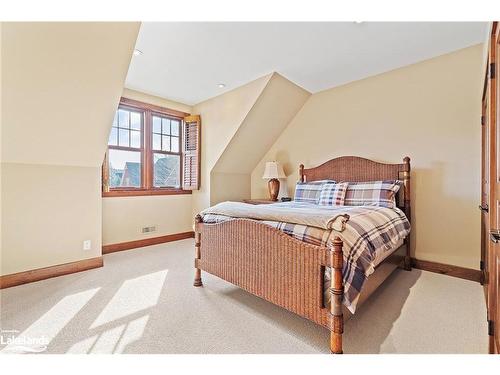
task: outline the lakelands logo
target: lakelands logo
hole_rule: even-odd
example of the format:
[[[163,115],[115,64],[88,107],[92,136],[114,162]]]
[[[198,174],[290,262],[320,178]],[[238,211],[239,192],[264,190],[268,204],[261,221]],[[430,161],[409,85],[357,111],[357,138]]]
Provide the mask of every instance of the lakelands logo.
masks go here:
[[[1,347],[0,352],[5,353],[37,353],[42,352],[46,350],[50,340],[46,336],[35,337],[31,337],[23,335],[19,335],[19,330],[0,330],[0,345]]]

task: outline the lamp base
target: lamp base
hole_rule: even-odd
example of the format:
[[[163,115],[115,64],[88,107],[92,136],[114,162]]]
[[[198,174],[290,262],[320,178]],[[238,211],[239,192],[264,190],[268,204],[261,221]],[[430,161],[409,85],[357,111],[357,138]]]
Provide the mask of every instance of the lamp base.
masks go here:
[[[269,190],[270,198],[272,201],[277,201],[277,196],[278,198],[280,184],[279,180],[274,178],[268,181],[268,186]]]

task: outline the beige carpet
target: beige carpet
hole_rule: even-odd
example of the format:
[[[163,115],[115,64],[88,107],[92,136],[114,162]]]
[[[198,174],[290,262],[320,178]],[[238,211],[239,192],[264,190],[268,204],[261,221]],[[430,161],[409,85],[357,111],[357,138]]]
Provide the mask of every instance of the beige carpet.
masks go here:
[[[0,291],[2,337],[18,337],[16,344],[0,346],[5,352],[28,351],[41,351],[51,353],[328,353],[329,331],[247,293],[215,277],[204,274],[204,288],[193,288],[193,240],[171,243],[107,255],[104,268],[47,280]],[[417,270],[408,272],[397,270],[345,326],[345,349],[346,353],[487,353],[487,342],[484,300],[481,285],[472,282]]]

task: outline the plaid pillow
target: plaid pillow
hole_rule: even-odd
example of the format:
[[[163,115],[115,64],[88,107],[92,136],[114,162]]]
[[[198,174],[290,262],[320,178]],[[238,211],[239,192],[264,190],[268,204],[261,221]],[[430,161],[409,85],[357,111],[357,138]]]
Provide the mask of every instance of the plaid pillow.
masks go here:
[[[319,181],[303,182],[297,182],[295,191],[294,200],[297,202],[304,202],[308,203],[319,204],[318,203],[323,185],[328,184],[335,184],[335,181],[331,180],[317,180]]]
[[[379,206],[393,208],[396,206],[395,198],[396,194],[400,188],[402,182],[397,180],[387,180],[383,181],[363,182],[350,182],[345,196],[344,203],[347,206]]]
[[[324,184],[320,192],[319,205],[328,206],[340,206],[344,205],[344,201],[346,193],[349,183],[347,182],[339,182],[341,183],[329,184]]]

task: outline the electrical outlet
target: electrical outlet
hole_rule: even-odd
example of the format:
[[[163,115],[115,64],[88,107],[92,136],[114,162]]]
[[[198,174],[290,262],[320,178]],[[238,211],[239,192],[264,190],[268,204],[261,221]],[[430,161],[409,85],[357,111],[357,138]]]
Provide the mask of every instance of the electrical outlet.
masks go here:
[[[91,240],[86,240],[84,241],[83,242],[83,250],[87,251],[90,250],[91,250]]]

